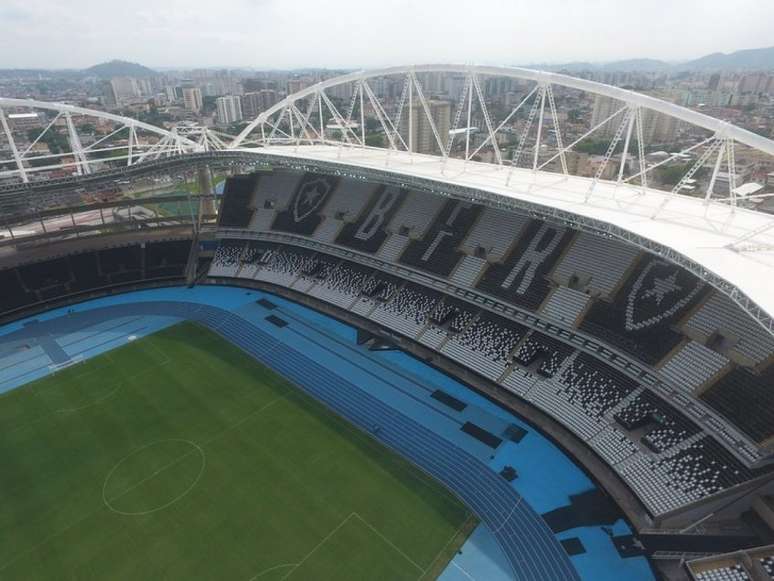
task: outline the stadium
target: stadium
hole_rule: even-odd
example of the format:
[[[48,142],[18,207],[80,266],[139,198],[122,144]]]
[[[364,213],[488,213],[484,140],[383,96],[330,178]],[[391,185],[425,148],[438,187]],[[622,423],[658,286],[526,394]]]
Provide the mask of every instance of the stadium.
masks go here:
[[[774,216],[756,209],[768,195],[748,177],[773,170],[774,142],[733,125],[652,97],[573,77],[516,68],[428,65],[357,72],[319,82],[281,100],[233,136],[190,125],[163,128],[72,105],[0,98],[0,233],[0,429],[2,435],[0,578],[417,579],[463,580],[774,579],[774,292]],[[563,115],[559,102],[613,104],[594,119]],[[57,154],[37,155],[33,144],[59,126],[68,142]],[[27,146],[14,122],[33,110],[46,119]],[[593,137],[605,140],[600,153],[581,167],[577,149]],[[490,95],[499,90],[515,95],[508,108],[492,107]],[[677,143],[653,143],[658,128],[670,123]],[[434,93],[452,84],[459,98],[441,106]],[[671,166],[683,171],[670,183],[662,170]]]

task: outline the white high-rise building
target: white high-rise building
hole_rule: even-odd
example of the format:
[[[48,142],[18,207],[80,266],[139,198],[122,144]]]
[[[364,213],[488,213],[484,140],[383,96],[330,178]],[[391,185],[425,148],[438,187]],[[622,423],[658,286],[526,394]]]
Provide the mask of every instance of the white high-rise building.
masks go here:
[[[201,90],[197,87],[185,87],[183,90],[183,98],[185,109],[195,112],[199,112],[202,108],[203,104],[203,100]]]
[[[243,118],[241,103],[241,98],[238,96],[224,96],[216,99],[216,110],[218,123],[222,125],[228,125],[242,120]]]

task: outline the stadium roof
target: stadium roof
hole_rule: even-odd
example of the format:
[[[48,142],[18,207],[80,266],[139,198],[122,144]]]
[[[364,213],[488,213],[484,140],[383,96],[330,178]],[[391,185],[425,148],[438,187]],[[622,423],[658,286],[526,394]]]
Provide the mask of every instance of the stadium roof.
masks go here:
[[[407,185],[436,182],[502,196],[506,202],[561,219],[574,219],[587,228],[606,232],[660,254],[688,268],[725,292],[771,331],[774,327],[770,320],[774,315],[774,216],[715,201],[705,205],[704,200],[637,186],[607,181],[598,181],[589,196],[593,179],[514,168],[507,184],[509,168],[503,166],[378,149],[337,147],[332,145],[301,145],[294,147],[285,145],[249,150],[289,163],[335,167],[361,174],[400,177]],[[765,312],[754,316],[758,306]]]

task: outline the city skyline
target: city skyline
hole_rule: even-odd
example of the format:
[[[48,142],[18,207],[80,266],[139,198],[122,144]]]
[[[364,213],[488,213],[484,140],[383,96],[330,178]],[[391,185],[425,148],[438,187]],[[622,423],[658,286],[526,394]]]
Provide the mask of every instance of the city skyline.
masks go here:
[[[490,2],[476,7],[480,18],[470,19],[468,3],[432,1],[414,5],[401,1],[376,6],[347,0],[324,6],[305,2],[289,5],[270,0],[254,3],[243,0],[224,0],[215,7],[199,0],[166,2],[163,8],[144,0],[128,5],[105,5],[94,0],[77,0],[64,6],[45,0],[7,0],[0,10],[0,68],[84,68],[115,57],[157,68],[219,67],[246,67],[260,69],[287,69],[307,67],[342,68],[374,67],[409,62],[475,62],[491,64],[548,64],[579,61],[602,62],[632,58],[650,58],[671,61],[690,60],[713,52],[728,52],[771,45],[770,23],[774,18],[774,3],[745,0],[730,5],[716,1],[687,0],[676,5],[665,0],[623,6],[612,0],[575,1],[555,0],[542,3],[537,12],[529,2]]]

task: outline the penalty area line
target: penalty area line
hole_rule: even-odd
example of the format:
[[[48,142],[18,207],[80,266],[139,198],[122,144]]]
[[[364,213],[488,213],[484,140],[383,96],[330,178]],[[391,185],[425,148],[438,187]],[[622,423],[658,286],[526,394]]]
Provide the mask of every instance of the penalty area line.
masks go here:
[[[355,516],[358,516],[354,512],[349,514],[346,518],[327,534],[302,560],[297,563],[295,567],[282,577],[279,581],[283,581],[287,579],[305,562],[321,547]]]
[[[290,567],[294,568],[298,567],[299,563],[289,563],[287,564],[282,564],[271,567],[264,570],[249,579],[248,581],[254,581],[271,572],[277,570],[285,568],[290,568]]]

